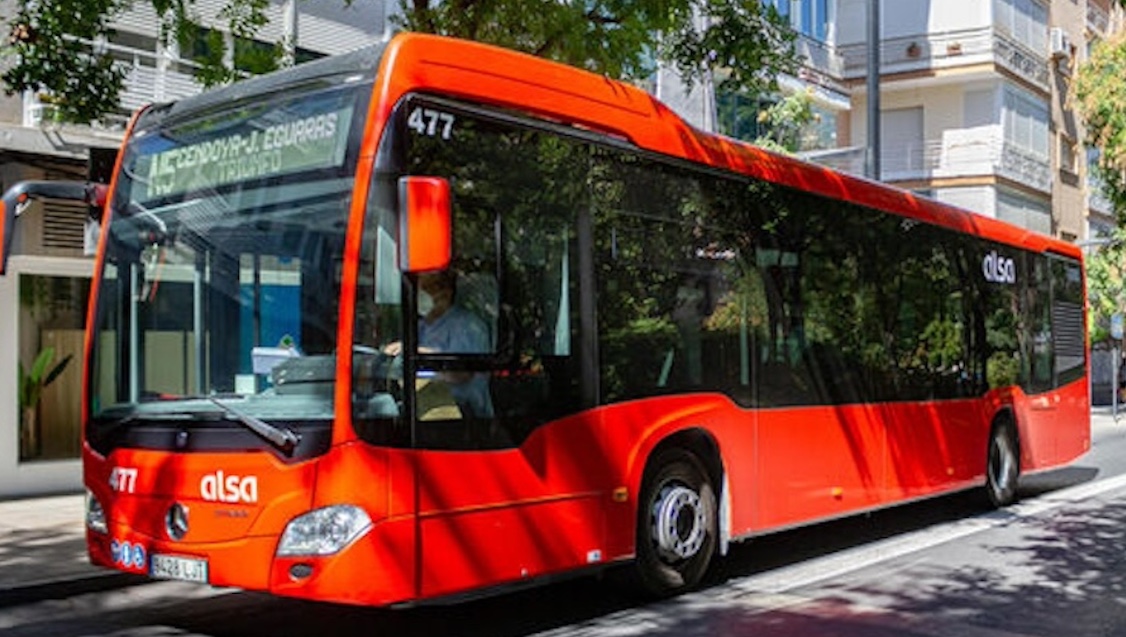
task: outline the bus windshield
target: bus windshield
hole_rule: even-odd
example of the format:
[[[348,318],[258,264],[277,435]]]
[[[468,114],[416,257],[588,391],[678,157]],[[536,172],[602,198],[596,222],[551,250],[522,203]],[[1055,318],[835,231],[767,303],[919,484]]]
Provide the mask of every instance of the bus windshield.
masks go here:
[[[341,271],[363,108],[370,87],[346,81],[323,81],[316,87],[197,116],[162,114],[160,106],[141,117],[126,148],[110,221],[98,305],[90,392],[95,429],[137,420],[217,420],[251,423],[282,421],[331,421]]]

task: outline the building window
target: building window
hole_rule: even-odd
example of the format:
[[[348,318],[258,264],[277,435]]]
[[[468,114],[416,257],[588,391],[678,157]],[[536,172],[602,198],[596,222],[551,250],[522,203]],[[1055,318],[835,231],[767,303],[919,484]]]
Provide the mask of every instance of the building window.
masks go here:
[[[924,168],[925,155],[924,132],[924,119],[923,106],[909,108],[885,110],[881,112],[880,126],[881,130],[880,149],[882,160],[882,171],[885,177],[921,173]]]
[[[20,310],[19,315],[19,365],[21,370],[18,397],[18,421],[20,425],[20,460],[78,458],[80,449],[81,395],[83,343],[89,279],[38,275],[21,275],[19,279]]]
[[[794,30],[802,34],[819,41],[827,41],[829,20],[829,0],[763,0],[764,5],[775,8],[781,16],[789,16],[791,25]]]
[[[1049,160],[1049,113],[1046,101],[1035,97],[1026,91],[1012,86],[1007,86],[1004,95],[1003,115],[1005,142],[1040,159]]]
[[[1051,208],[1049,202],[1030,198],[1016,193],[1000,189],[997,194],[997,218],[1043,234],[1051,234]]]
[[[1037,0],[994,0],[994,23],[997,29],[1007,34],[1016,41],[1043,56],[1047,56],[1047,8]]]

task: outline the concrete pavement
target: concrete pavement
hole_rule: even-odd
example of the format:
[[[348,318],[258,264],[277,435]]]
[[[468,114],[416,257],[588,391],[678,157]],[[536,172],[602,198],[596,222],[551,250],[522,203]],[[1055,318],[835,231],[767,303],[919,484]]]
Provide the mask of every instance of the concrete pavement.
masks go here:
[[[64,495],[49,497],[0,501],[0,607],[47,599],[67,597],[71,595],[127,585],[144,579],[93,566],[86,559],[84,527],[84,495]]]
[[[121,587],[146,582],[146,578],[92,566],[85,556],[84,495],[78,494],[0,501],[0,608],[47,599],[59,599],[82,593]],[[1119,427],[1126,431],[1126,411],[1120,411],[1116,422],[1109,407],[1093,407],[1092,412],[1092,440],[1095,445],[1100,437],[1112,434]]]

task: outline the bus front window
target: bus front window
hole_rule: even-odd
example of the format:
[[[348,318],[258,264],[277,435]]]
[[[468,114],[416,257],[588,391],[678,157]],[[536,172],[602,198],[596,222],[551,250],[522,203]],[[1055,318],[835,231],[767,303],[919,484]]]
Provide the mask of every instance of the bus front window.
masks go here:
[[[215,428],[230,421],[280,423],[299,433],[303,427],[329,429],[332,419],[341,276],[365,86],[328,82],[320,89],[195,116],[157,110],[142,117],[126,150],[108,231],[104,271],[99,295],[93,372],[90,439],[95,448],[129,440],[128,424],[193,421]]]

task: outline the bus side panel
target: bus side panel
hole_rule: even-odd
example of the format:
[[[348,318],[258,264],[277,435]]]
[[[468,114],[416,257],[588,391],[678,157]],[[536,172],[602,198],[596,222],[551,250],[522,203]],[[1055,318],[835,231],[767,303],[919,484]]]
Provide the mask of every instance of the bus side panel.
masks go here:
[[[1028,396],[1017,390],[1014,403],[1021,449],[1021,470],[1025,472],[1055,467],[1073,460],[1090,449],[1089,398],[1087,379],[1084,378],[1059,389],[1041,394]]]
[[[598,446],[591,438],[592,430],[572,421],[567,442],[551,446],[528,441],[522,449],[480,452],[426,451],[416,453],[419,481],[419,517],[421,561],[420,583],[422,596],[449,594],[484,585],[494,585],[557,572],[605,559],[603,506],[608,502],[607,469],[612,465],[605,459],[598,459]],[[566,426],[557,422],[552,427]]]
[[[869,407],[831,407],[771,409],[760,411],[758,422],[757,475],[753,487],[761,500],[758,518],[758,528],[784,526],[874,506],[880,504],[884,479],[884,452],[886,442],[882,424]]]
[[[702,428],[711,433],[738,426],[751,438],[750,413],[735,407],[727,398],[709,395],[663,397],[617,404],[594,410],[541,427],[517,450],[465,452],[426,451],[415,454],[418,464],[422,594],[426,596],[451,593],[482,585],[494,585],[633,556],[636,527],[636,503],[648,453],[663,439],[683,428]]]
[[[959,400],[927,403],[892,403],[869,407],[879,413],[888,431],[888,465],[886,499],[890,502],[930,495],[954,488],[984,476],[990,422],[985,405],[979,400]]]
[[[420,521],[422,544],[422,595],[427,597],[455,593],[483,585],[513,582],[534,576],[559,572],[589,563],[596,564],[602,561],[602,499],[597,495],[582,495],[563,500],[498,504],[496,508],[477,510],[451,510],[424,517]]]
[[[1085,377],[1058,390],[1060,397],[1059,418],[1056,424],[1056,437],[1057,463],[1062,464],[1070,462],[1090,450],[1091,444],[1089,379]]]

